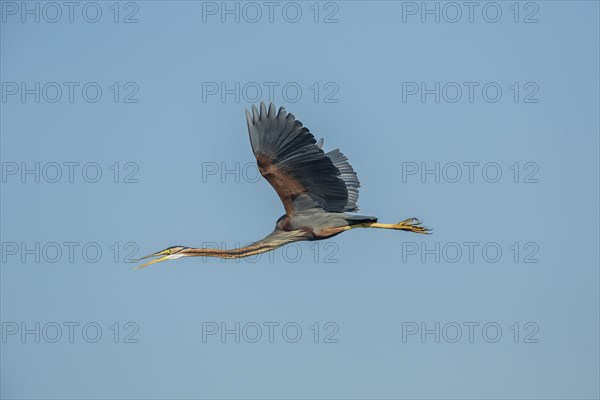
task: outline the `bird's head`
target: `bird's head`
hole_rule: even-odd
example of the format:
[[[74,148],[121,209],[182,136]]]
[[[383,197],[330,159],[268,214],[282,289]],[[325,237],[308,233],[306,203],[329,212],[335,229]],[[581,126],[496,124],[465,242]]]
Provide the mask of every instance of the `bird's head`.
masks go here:
[[[153,264],[164,261],[169,260],[177,259],[186,255],[186,254],[181,252],[189,248],[183,246],[172,246],[159,252],[153,253],[143,257],[139,258],[137,261],[154,257],[159,257],[148,262],[135,268],[136,270],[147,266]]]

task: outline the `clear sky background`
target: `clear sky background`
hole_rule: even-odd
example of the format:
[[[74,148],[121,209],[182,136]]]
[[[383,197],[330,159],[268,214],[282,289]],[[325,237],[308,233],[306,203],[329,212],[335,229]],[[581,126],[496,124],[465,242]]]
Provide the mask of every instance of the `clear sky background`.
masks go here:
[[[71,16],[68,6],[2,1],[1,42],[1,306],[1,397],[9,399],[62,398],[599,398],[599,7],[596,1],[478,2],[469,17],[469,8],[426,2],[441,15],[423,13],[422,3],[377,1],[274,3],[271,23],[267,4],[228,2],[229,15],[221,2],[161,1],[76,3]],[[360,212],[393,223],[415,215],[435,230],[431,237],[384,230],[356,230],[322,242],[302,243],[250,261],[182,259],[135,271],[129,260],[173,245],[245,244],[267,235],[284,209],[266,181],[256,179],[243,110],[260,99],[287,107],[331,150],[338,147],[349,157],[361,180]]]

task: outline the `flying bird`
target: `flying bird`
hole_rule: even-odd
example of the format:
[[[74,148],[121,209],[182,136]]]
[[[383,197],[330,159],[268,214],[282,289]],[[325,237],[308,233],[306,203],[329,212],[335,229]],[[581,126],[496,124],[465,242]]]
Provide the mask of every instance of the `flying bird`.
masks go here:
[[[410,218],[395,224],[379,223],[377,217],[349,214],[358,211],[359,179],[343,153],[338,149],[325,153],[323,149],[323,138],[318,142],[306,127],[282,106],[277,110],[271,102],[268,109],[261,101],[260,112],[253,104],[251,113],[246,109],[246,116],[251,146],[261,175],[270,183],[283,203],[285,214],[278,219],[274,231],[261,240],[244,247],[225,250],[209,248],[193,248],[182,246],[174,246],[138,259],[158,257],[136,268],[137,269],[162,261],[195,256],[209,256],[223,258],[240,258],[267,252],[293,242],[326,239],[355,228],[377,228],[399,230],[428,235],[430,230],[422,226],[418,219]]]

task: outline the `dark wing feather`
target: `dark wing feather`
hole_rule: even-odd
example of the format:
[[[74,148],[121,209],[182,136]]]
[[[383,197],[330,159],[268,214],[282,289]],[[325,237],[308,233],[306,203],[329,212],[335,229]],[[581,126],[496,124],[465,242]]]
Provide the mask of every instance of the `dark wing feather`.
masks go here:
[[[317,145],[314,136],[291,113],[287,113],[282,106],[277,113],[274,105],[270,104],[268,111],[262,102],[259,111],[253,105],[251,114],[246,110],[246,114],[251,144],[260,172],[273,187],[279,196],[284,206],[287,215],[291,216],[304,210],[293,203],[296,198],[303,194],[309,195],[319,207],[328,212],[343,212],[348,202],[348,190],[339,170],[328,156]]]
[[[356,173],[349,163],[347,158],[338,148],[327,153],[326,156],[329,157],[334,165],[341,173],[340,177],[345,183],[348,193],[348,199],[343,211],[348,212],[354,212],[358,211],[358,207],[357,203],[359,195],[359,191],[360,183]]]

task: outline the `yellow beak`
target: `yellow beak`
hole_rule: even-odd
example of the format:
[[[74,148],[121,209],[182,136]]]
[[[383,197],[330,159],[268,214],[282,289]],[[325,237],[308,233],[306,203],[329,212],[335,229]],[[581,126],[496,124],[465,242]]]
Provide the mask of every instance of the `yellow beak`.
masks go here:
[[[138,266],[133,269],[138,270],[145,267],[150,265],[153,264],[164,261],[169,259],[169,255],[165,255],[165,256],[152,260],[142,265]],[[148,258],[160,256],[164,254],[164,252],[159,252],[161,253],[156,253],[145,256],[138,259],[137,261]]]

